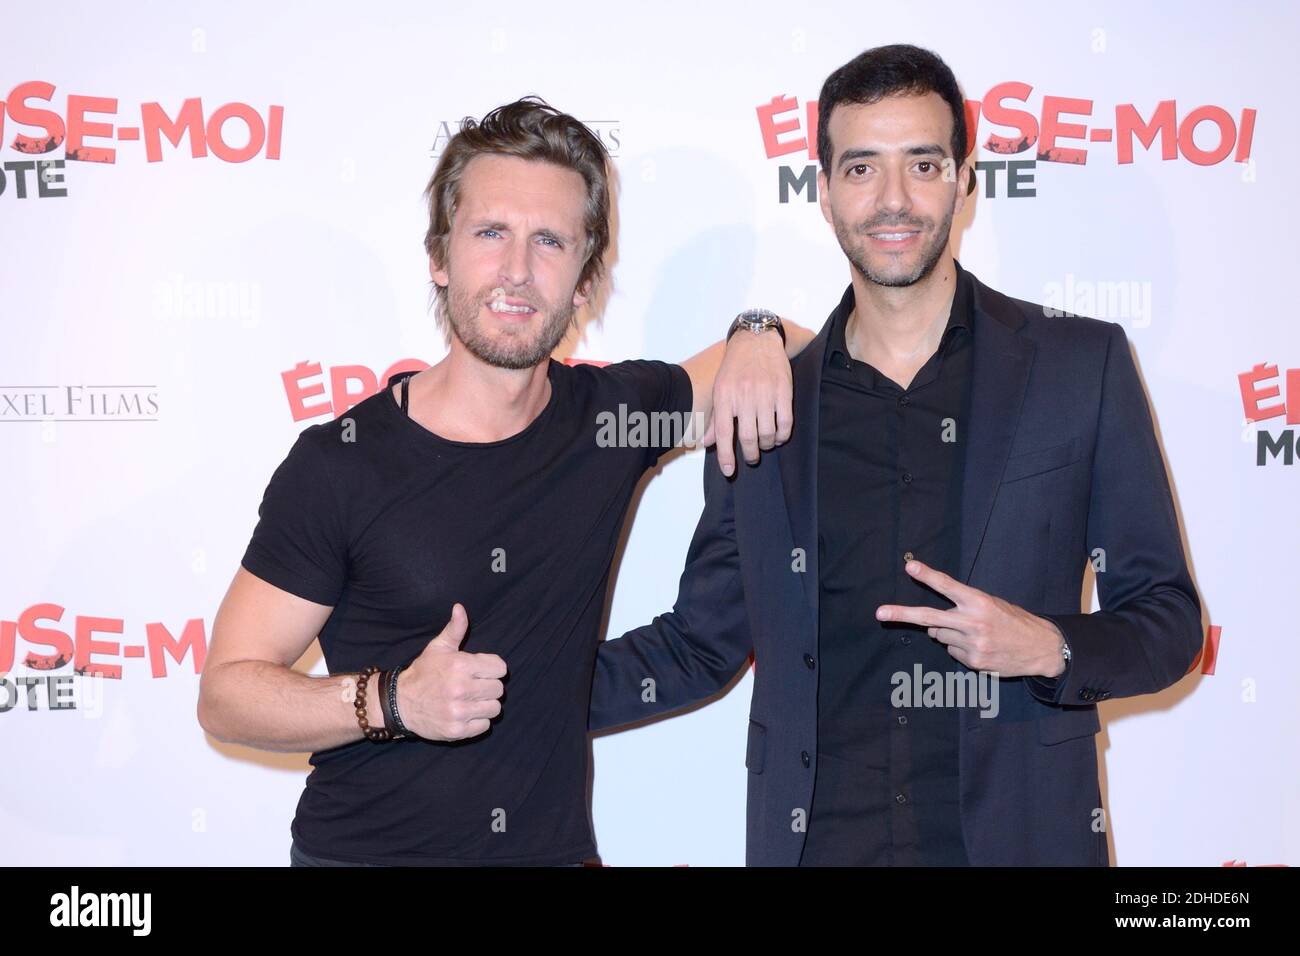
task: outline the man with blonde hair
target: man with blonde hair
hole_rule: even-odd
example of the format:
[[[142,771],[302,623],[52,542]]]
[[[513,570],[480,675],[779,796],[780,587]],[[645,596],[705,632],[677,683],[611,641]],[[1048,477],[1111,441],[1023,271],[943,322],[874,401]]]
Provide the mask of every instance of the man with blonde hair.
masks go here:
[[[430,223],[425,244],[450,347],[446,358],[419,374],[406,373],[335,421],[305,429],[267,487],[254,534],[216,620],[199,702],[199,721],[214,737],[268,750],[312,751],[312,766],[292,827],[294,864],[576,864],[595,855],[587,804],[587,710],[610,567],[634,488],[672,443],[601,439],[602,419],[669,416],[681,424],[707,416],[716,402],[718,440],[731,455],[733,418],[747,459],[789,436],[791,384],[788,356],[812,336],[791,325],[787,346],[778,319],[749,315],[731,326],[754,329],[676,365],[650,360],[570,367],[550,357],[598,282],[610,231],[606,152],[580,122],[538,101],[521,100],[468,123],[447,145],[428,188]],[[318,634],[330,676],[306,677],[290,668]]]

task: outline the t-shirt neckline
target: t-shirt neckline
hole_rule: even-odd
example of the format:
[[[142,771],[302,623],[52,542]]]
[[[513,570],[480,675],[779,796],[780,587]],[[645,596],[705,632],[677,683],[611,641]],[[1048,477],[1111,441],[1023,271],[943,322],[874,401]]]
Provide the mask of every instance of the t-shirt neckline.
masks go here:
[[[400,377],[391,377],[384,386],[385,398],[384,404],[419,440],[445,446],[469,449],[489,449],[511,444],[522,440],[540,428],[551,414],[558,401],[557,370],[559,363],[552,359],[548,359],[547,377],[551,388],[551,393],[545,406],[531,422],[514,435],[493,442],[465,442],[446,438],[427,428],[402,411],[398,397],[393,394],[392,386],[395,378],[400,382]],[[413,377],[417,372],[404,373],[407,378]]]

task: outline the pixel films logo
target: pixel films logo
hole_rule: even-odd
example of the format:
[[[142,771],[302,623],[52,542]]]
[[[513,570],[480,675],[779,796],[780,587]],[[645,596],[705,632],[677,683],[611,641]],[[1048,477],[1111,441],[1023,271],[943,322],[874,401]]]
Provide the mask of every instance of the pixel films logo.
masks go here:
[[[1078,143],[1111,144],[1118,165],[1132,164],[1137,146],[1149,152],[1159,139],[1159,156],[1166,161],[1182,159],[1200,166],[1217,165],[1232,155],[1234,162],[1249,163],[1257,110],[1243,108],[1236,118],[1225,108],[1206,104],[1179,115],[1176,100],[1163,100],[1144,114],[1133,103],[1117,105],[1108,126],[1092,126],[1076,120],[1093,117],[1094,100],[1044,95],[1037,114],[1007,104],[1027,105],[1034,87],[1026,83],[1006,82],[993,86],[981,100],[965,100],[968,135],[967,154],[978,139],[980,122],[1012,131],[1012,135],[990,132],[982,149],[1006,157],[1033,151],[1034,159],[978,160],[974,165],[977,177],[983,176],[985,198],[1031,198],[1036,196],[1033,173],[1038,161],[1086,165],[1089,149]],[[798,98],[779,95],[755,108],[764,151],[768,160],[805,152],[809,161],[805,166],[780,165],[778,172],[778,202],[789,203],[793,194],[804,193],[807,202],[816,203],[818,101],[807,100],[801,109]]]
[[[157,386],[152,385],[78,385],[0,386],[0,423],[23,422],[88,422],[157,421],[159,409]]]
[[[602,143],[612,158],[617,158],[621,147],[621,122],[617,120],[580,120]],[[455,121],[441,120],[436,123],[436,130],[431,155],[435,158],[439,157],[452,137],[463,128],[464,119]]]
[[[1258,423],[1284,417],[1287,426],[1300,424],[1300,369],[1292,368],[1285,371],[1285,399],[1279,384],[1279,366],[1260,363],[1254,366],[1250,371],[1239,374],[1238,379],[1244,414],[1243,442],[1254,440],[1256,448],[1256,465],[1261,467],[1272,461],[1280,461],[1284,465],[1292,465],[1300,454],[1300,447],[1295,429],[1288,427],[1274,434],[1260,427]]]
[[[213,156],[226,163],[244,163],[260,155],[269,160],[280,160],[284,106],[271,105],[264,115],[248,103],[230,102],[206,112],[202,98],[188,98],[170,112],[159,102],[146,102],[138,107],[139,120],[133,125],[117,125],[102,118],[118,116],[118,98],[67,94],[62,114],[35,104],[53,105],[55,85],[42,81],[28,81],[15,86],[0,104],[0,144],[19,153],[41,157],[63,148],[65,159],[9,160],[0,164],[0,197],[26,198],[66,198],[65,160],[116,164],[119,150],[113,143],[144,142],[146,160],[153,164],[165,158],[163,139],[178,151],[187,138],[191,158]],[[6,123],[40,131],[37,135],[17,131],[9,143]]]

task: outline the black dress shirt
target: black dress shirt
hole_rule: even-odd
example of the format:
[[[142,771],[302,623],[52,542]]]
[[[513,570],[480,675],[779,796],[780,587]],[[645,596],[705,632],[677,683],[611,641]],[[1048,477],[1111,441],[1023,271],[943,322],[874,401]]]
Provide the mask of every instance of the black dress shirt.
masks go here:
[[[819,398],[818,497],[820,572],[818,759],[814,793],[801,865],[967,865],[959,813],[958,772],[959,712],[955,706],[895,706],[894,696],[914,685],[918,673],[968,671],[920,626],[875,620],[881,603],[949,608],[953,603],[910,578],[904,566],[910,556],[953,575],[960,555],[961,492],[972,354],[973,292],[970,276],[958,265],[952,309],[939,346],[905,389],[868,364],[852,358],[846,345],[846,324],[855,304],[851,285],[833,314]]]

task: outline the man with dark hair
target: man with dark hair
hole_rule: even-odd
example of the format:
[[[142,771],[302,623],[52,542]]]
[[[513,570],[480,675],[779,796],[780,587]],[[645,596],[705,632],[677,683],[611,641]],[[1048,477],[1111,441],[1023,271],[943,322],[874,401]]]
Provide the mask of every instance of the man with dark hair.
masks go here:
[[[819,98],[820,205],[848,261],[851,282],[814,343],[794,360],[795,426],[791,441],[730,481],[705,465],[705,502],[673,612],[600,647],[590,714],[593,730],[629,723],[703,701],[727,685],[753,652],[755,673],[746,762],[749,773],[747,862],[759,865],[1104,865],[1109,861],[1094,739],[1100,699],[1154,693],[1183,677],[1201,644],[1199,600],[1188,573],[1170,490],[1144,393],[1121,326],[1085,318],[1049,319],[1039,306],[999,294],[959,266],[948,250],[951,222],[961,213],[971,180],[963,100],[950,69],[930,51],[897,44],[867,51],[829,76]],[[1101,611],[1078,613],[1086,562],[1104,550],[1105,570],[1096,574]]]
[[[944,62],[930,51],[910,45],[899,44],[871,49],[856,57],[830,75],[824,83],[819,96],[818,107],[821,120],[817,132],[818,152],[822,173],[830,175],[833,152],[829,124],[825,121],[838,106],[872,104],[887,96],[937,94],[950,111],[952,122],[948,144],[950,152],[945,161],[945,169],[952,175],[970,151],[965,100],[954,75]],[[972,192],[977,184],[971,168],[966,193]]]
[[[213,737],[271,751],[312,751],[312,767],[292,825],[294,865],[576,864],[595,855],[587,804],[587,708],[608,576],[627,508],[641,475],[712,412],[729,456],[734,418],[747,460],[789,436],[790,352],[807,343],[812,333],[789,324],[787,345],[776,317],[761,314],[737,321],[751,331],[676,365],[647,360],[569,367],[550,358],[600,277],[610,212],[605,149],[579,121],[535,100],[502,106],[451,139],[428,186],[430,225],[424,242],[450,344],[446,358],[419,374],[406,373],[335,421],[305,428],[267,486],[252,539],[217,616],[201,681],[198,720]],[[290,668],[318,635],[330,676],[309,677]],[[642,424],[608,441],[601,419],[616,415]],[[677,426],[656,436],[644,425],[665,419]]]

